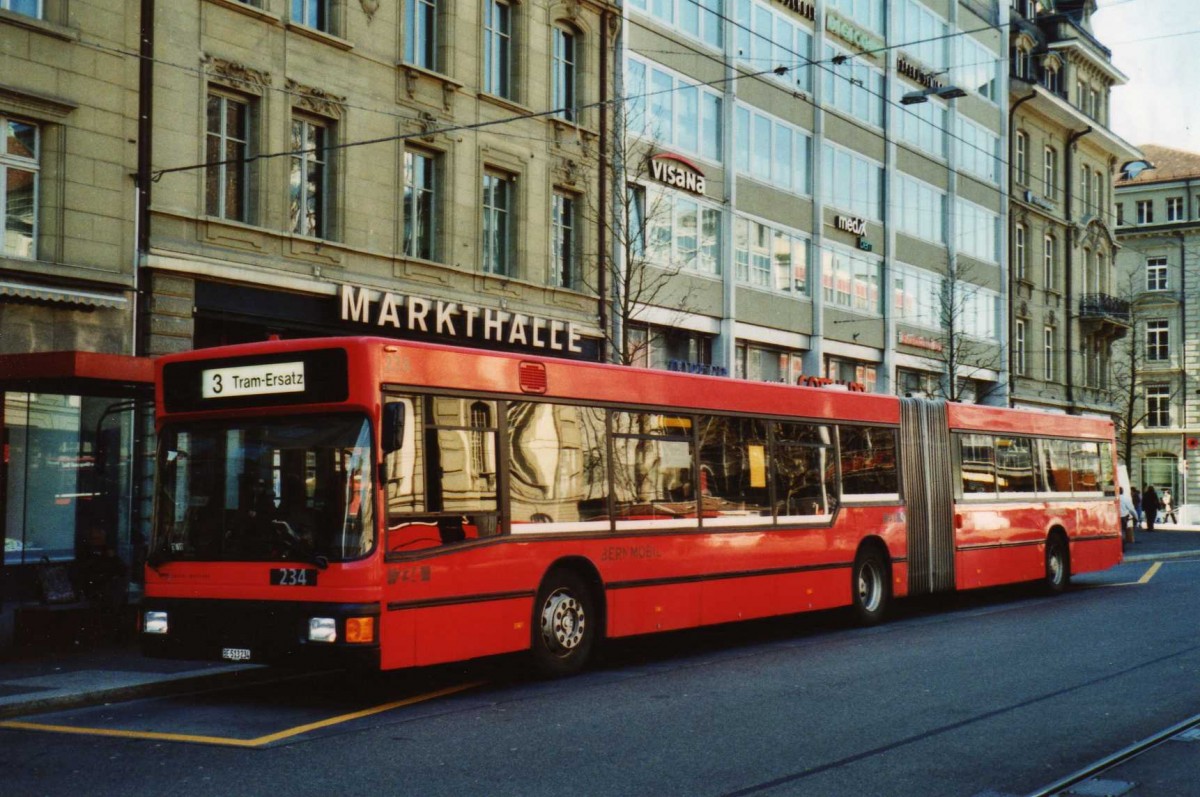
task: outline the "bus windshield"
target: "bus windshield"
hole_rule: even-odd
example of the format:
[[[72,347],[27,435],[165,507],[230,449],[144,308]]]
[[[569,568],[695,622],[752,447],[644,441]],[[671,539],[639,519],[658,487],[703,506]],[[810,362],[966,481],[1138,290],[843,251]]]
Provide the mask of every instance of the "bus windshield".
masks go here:
[[[184,560],[223,561],[307,561],[322,566],[330,561],[352,559],[367,554],[374,545],[370,425],[365,417],[350,414],[231,420],[165,426],[159,438],[158,473],[159,490],[151,561]]]

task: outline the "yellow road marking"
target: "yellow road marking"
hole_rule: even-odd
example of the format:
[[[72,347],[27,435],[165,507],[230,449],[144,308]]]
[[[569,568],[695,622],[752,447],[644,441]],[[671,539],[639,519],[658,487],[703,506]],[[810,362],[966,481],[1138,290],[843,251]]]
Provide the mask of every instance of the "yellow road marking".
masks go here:
[[[17,721],[0,721],[0,728],[136,739],[183,742],[251,748],[265,745],[312,731],[373,715],[469,690],[484,685],[482,681],[459,685],[311,723],[252,739],[241,739],[215,736],[92,728]]]
[[[1139,584],[1145,584],[1149,582],[1162,566],[1162,561],[1156,561],[1137,582]]]

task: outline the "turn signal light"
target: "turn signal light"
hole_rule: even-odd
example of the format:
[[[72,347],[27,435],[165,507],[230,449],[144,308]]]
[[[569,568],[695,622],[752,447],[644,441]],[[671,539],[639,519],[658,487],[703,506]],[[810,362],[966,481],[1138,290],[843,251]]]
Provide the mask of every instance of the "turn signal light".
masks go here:
[[[374,617],[360,617],[356,618],[347,618],[346,623],[346,641],[349,643],[370,643],[374,641]]]

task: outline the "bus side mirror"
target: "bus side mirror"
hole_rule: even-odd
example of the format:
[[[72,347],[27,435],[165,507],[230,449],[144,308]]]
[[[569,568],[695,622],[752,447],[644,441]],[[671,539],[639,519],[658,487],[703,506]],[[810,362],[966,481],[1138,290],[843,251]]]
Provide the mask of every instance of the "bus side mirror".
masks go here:
[[[400,401],[396,401],[385,404],[382,422],[382,448],[384,455],[402,449],[406,422],[406,404]]]

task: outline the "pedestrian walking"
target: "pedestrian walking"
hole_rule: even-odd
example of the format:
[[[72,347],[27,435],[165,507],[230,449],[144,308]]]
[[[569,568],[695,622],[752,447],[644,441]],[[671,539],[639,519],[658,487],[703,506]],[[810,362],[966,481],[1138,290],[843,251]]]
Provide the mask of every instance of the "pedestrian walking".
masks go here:
[[[1161,507],[1158,495],[1153,485],[1148,484],[1144,486],[1142,496],[1142,506],[1145,517],[1146,527],[1147,532],[1153,532],[1158,513]]]
[[[1137,521],[1136,512],[1131,498],[1125,491],[1123,487],[1119,487],[1120,497],[1119,501],[1120,507],[1122,535],[1125,543],[1131,544],[1135,542],[1135,526]]]
[[[1163,492],[1162,499],[1162,505],[1163,523],[1178,524],[1177,511],[1173,501],[1170,489],[1166,488]]]
[[[1135,510],[1136,524],[1139,528],[1141,527],[1143,516],[1141,492],[1135,487],[1131,487],[1132,497],[1132,502]]]

